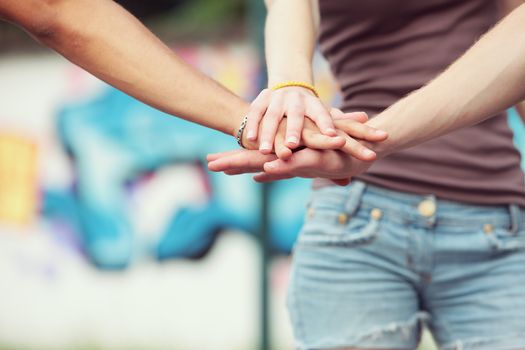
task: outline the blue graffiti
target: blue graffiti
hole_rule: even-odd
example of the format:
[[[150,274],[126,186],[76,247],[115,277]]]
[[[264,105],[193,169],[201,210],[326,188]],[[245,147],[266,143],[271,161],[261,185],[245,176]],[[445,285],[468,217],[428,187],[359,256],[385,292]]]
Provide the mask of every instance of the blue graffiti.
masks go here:
[[[77,235],[82,250],[95,265],[104,269],[118,269],[127,267],[132,260],[135,242],[133,226],[131,220],[133,214],[128,205],[128,185],[144,174],[157,171],[165,166],[178,163],[194,164],[202,169],[203,179],[210,188],[209,200],[201,206],[186,206],[175,212],[152,252],[160,260],[179,258],[200,258],[211,248],[218,233],[225,229],[234,229],[253,234],[260,225],[261,186],[257,184],[247,175],[233,177],[207,171],[205,164],[206,154],[236,148],[236,143],[231,137],[178,118],[174,118],[147,106],[115,89],[109,88],[97,98],[88,102],[68,105],[61,108],[58,117],[58,133],[61,141],[73,161],[77,181],[71,190],[46,190],[44,198],[43,214],[49,218],[60,218],[67,221]],[[309,180],[295,179],[275,183],[269,188],[270,214],[269,232],[272,249],[279,253],[289,253],[302,223],[305,205],[309,191]]]
[[[134,248],[134,229],[130,219],[133,214],[127,205],[128,200],[127,185],[144,174],[157,171],[170,164],[183,163],[195,164],[202,169],[203,181],[209,185],[210,191],[209,201],[200,206],[185,206],[176,211],[153,249],[153,254],[160,260],[179,258],[199,258],[205,255],[213,245],[215,238],[223,229],[235,229],[251,234],[256,233],[260,224],[261,186],[257,184],[247,174],[233,177],[207,171],[205,164],[206,154],[236,148],[236,143],[230,137],[181,119],[171,117],[147,106],[115,89],[109,88],[96,99],[83,103],[64,106],[58,115],[58,134],[63,145],[72,158],[76,174],[76,183],[70,191],[46,190],[44,198],[43,214],[48,217],[64,219],[78,236],[80,246],[89,259],[97,266],[104,269],[124,268],[132,261]],[[275,183],[271,186],[269,196],[269,232],[272,249],[279,253],[289,253],[302,223],[309,190],[309,180],[294,179]],[[521,151],[525,150],[525,128],[514,110],[510,110],[509,124],[514,131],[514,141]]]
[[[525,168],[525,127],[520,117],[515,109],[509,110],[508,121],[510,127],[513,131],[514,137],[514,143],[521,154],[521,165],[524,170]]]

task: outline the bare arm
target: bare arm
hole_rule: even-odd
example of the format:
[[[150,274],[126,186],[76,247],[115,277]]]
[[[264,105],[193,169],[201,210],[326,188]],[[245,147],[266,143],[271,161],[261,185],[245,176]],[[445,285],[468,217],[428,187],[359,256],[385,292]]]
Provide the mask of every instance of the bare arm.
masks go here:
[[[82,67],[99,78],[134,97],[160,110],[229,134],[234,136],[243,116],[247,113],[248,107],[247,103],[214,81],[185,63],[134,17],[117,4],[109,0],[0,0],[0,17],[19,25],[43,44],[52,48],[74,63]]]
[[[368,144],[381,156],[434,138],[456,129],[477,123],[497,113],[515,105],[525,116],[525,105],[519,102],[525,100],[525,5],[521,5],[477,42],[472,48],[432,82],[398,102],[371,120],[367,124],[388,132],[389,138],[382,143]],[[238,173],[264,171],[255,177],[257,181],[272,181],[296,176],[303,177],[323,177],[333,179],[349,178],[366,170],[369,164],[332,150],[324,151],[305,149],[294,153],[290,159],[285,162],[270,155],[259,155],[251,151],[241,151],[234,154],[218,154],[210,158],[209,168],[214,171],[225,171]]]
[[[317,2],[313,0],[266,0],[268,11],[265,29],[265,44],[266,62],[268,70],[268,84],[270,88],[285,82],[300,82],[313,85],[312,59],[316,41],[318,18],[317,13],[318,9]],[[290,86],[274,91],[267,89],[262,91],[252,104],[248,116],[247,133],[248,139],[253,140],[259,138],[261,152],[270,153],[276,131],[281,120],[286,116],[288,120],[286,134],[286,146],[292,149],[299,146],[305,116],[309,118],[316,123],[319,128],[325,135],[336,136],[336,132],[328,110],[314,93],[307,88],[295,86]],[[287,155],[292,155],[290,150]]]
[[[389,132],[389,140],[375,146],[376,151],[383,155],[432,139],[455,129],[475,124],[505,109],[517,104],[525,99],[525,5],[521,5],[484,36],[465,54],[434,80],[424,87],[398,102],[369,122],[370,125]]]
[[[525,3],[525,0],[501,0],[500,2],[502,17],[504,17],[510,13],[515,9],[521,5]],[[517,111],[523,122],[525,122],[525,101],[523,101],[514,106]]]
[[[266,0],[268,12],[265,29],[265,49],[268,72],[268,85],[272,86],[284,81],[297,80],[313,84],[312,61],[318,29],[318,7],[316,1],[306,0]]]

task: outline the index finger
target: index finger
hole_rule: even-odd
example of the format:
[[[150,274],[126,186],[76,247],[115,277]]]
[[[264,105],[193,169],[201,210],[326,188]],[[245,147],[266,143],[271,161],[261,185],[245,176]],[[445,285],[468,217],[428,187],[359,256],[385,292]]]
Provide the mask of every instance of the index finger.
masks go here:
[[[235,149],[237,150],[234,150],[222,152],[208,154],[206,157],[207,161],[210,162],[220,158],[232,155],[238,153],[242,152],[244,150],[239,149]]]
[[[256,150],[242,150],[239,152],[219,158],[208,163],[209,170],[216,172],[222,172],[226,171],[240,173],[249,173],[262,171],[265,163],[277,159],[276,155],[273,154],[265,155]]]

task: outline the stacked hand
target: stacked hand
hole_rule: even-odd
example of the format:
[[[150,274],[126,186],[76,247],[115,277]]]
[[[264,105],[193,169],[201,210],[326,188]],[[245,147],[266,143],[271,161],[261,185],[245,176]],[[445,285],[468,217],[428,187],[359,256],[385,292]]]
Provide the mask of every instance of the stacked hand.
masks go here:
[[[208,155],[208,166],[211,171],[224,172],[229,175],[248,173],[259,173],[253,177],[257,182],[267,182],[295,177],[313,178],[318,177],[327,178],[341,185],[347,185],[352,176],[365,171],[376,158],[376,153],[364,146],[362,142],[379,142],[387,139],[387,133],[364,124],[369,119],[364,112],[346,113],[334,108],[328,111],[319,99],[303,88],[287,88],[275,91],[264,90],[252,104],[248,116],[248,122],[243,137],[243,144],[251,150],[238,150]]]

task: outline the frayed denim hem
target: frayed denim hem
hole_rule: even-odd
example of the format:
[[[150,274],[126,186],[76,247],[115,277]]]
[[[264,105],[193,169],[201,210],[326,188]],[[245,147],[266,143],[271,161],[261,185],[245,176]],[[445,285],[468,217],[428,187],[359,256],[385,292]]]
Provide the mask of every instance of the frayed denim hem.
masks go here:
[[[421,336],[422,324],[430,319],[430,315],[425,312],[416,312],[408,321],[402,322],[393,322],[383,326],[379,326],[369,331],[344,339],[337,340],[331,339],[321,339],[311,342],[296,342],[296,350],[302,350],[335,349],[348,347],[371,348],[389,348],[393,347],[402,348],[416,348]],[[415,337],[414,332],[420,332]]]
[[[525,349],[525,333],[518,333],[494,338],[479,337],[462,340],[459,340],[446,344],[440,348],[443,350],[521,350]]]

